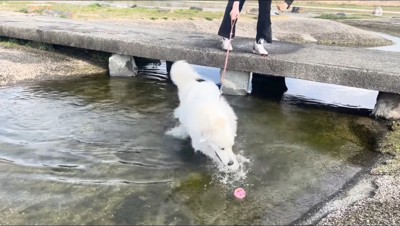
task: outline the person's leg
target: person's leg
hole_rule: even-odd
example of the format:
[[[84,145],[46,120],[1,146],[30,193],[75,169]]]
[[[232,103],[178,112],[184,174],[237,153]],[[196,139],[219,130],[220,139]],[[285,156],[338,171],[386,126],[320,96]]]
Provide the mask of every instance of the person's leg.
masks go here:
[[[259,12],[257,24],[257,30],[256,41],[254,42],[253,49],[253,53],[264,56],[268,56],[268,51],[265,49],[264,45],[264,41],[267,41],[268,43],[272,43],[272,37],[271,20],[270,16],[272,0],[258,0],[259,4]]]
[[[227,6],[225,10],[224,16],[219,29],[218,34],[218,35],[223,37],[229,39],[232,23],[230,15],[234,1],[233,0],[229,0]],[[245,2],[245,0],[240,0],[239,6],[239,10],[241,11]],[[236,23],[233,29],[232,39],[233,38],[235,37]],[[263,0],[259,0],[261,1]]]
[[[272,43],[272,34],[271,23],[271,19],[270,15],[271,9],[272,0],[258,0],[259,4],[259,12],[257,26],[257,30],[256,41],[257,43],[260,39],[264,39],[267,43]]]

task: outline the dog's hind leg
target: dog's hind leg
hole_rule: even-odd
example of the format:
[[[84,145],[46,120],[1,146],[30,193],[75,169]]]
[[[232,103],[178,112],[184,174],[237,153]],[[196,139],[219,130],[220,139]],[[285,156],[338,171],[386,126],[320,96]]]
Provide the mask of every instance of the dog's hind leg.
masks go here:
[[[164,134],[169,135],[179,139],[185,139],[189,137],[189,136],[184,127],[180,124],[180,125],[169,130]]]

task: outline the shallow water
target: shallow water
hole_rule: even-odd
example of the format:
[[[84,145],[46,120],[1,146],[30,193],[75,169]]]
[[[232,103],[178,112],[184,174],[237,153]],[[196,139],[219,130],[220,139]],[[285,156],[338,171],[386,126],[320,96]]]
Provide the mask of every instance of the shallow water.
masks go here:
[[[371,148],[369,134],[361,133],[367,125],[373,124],[369,118],[303,107],[294,103],[293,93],[289,93],[279,102],[252,97],[226,97],[239,117],[238,136],[236,140],[235,151],[250,160],[239,179],[219,172],[203,155],[193,153],[189,141],[176,140],[163,134],[176,123],[172,118],[172,112],[178,103],[175,87],[170,84],[138,78],[109,78],[99,79],[87,78],[74,80],[41,82],[20,86],[0,87],[0,224],[287,224],[299,218],[311,208],[339,190],[345,183],[377,157]],[[239,186],[245,188],[248,194],[245,200],[235,200],[232,195],[234,189]]]
[[[400,52],[400,37],[395,36],[382,33],[376,32],[374,32],[378,35],[393,42],[393,45],[387,46],[375,47],[369,48],[372,49],[381,50],[385,51],[396,52]]]

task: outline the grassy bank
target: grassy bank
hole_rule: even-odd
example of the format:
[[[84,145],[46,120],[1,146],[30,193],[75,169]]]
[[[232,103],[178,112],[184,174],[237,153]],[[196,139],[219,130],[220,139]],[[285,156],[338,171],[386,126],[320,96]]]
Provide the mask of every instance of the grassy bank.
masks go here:
[[[48,14],[66,18],[81,19],[127,19],[147,19],[158,20],[156,19],[165,20],[190,19],[205,19],[210,20],[219,19],[223,16],[223,12],[213,12],[194,10],[185,10],[179,9],[175,10],[153,9],[135,6],[133,4],[132,8],[117,8],[111,7],[105,4],[96,3],[85,5],[58,3],[51,2],[44,4],[38,4],[34,2],[14,2],[0,1],[0,10],[7,11],[12,11],[26,13],[31,13],[48,15]]]
[[[24,2],[20,1],[4,1],[0,0],[0,10],[5,11],[12,11],[26,13],[30,13],[55,16],[63,18],[82,19],[86,20],[95,19],[140,19],[163,20],[179,20],[186,19],[190,20],[205,19],[210,21],[215,20],[220,20],[223,15],[222,8],[220,12],[201,11],[197,10],[181,9],[172,10],[166,9],[147,8],[140,5],[131,4],[131,8],[120,8],[110,7],[108,2],[101,3],[81,4],[64,3],[50,2],[42,3],[31,1]],[[347,16],[353,19],[373,18],[372,11],[377,3],[371,2],[362,4],[355,1],[295,1],[294,6],[324,7],[322,8],[306,8],[306,12],[313,12],[323,14],[321,18],[332,19],[337,19],[332,17],[329,13],[341,12],[336,8],[363,10],[370,10],[371,13],[359,11],[342,11],[350,14]],[[395,11],[400,12],[400,2],[394,1],[389,1],[382,5],[383,11]],[[253,18],[254,15],[241,14],[243,18]],[[384,14],[384,16],[393,16],[388,14]],[[273,5],[280,1],[275,1]]]
[[[298,1],[294,0],[294,5],[303,6],[318,7],[335,8],[354,9],[358,9],[371,10],[378,6],[383,7],[381,8],[385,11],[389,11],[400,12],[400,1]]]
[[[26,47],[33,48],[46,51],[54,51],[53,45],[48,44],[44,43],[29,41],[18,39],[2,37],[0,35],[0,47],[9,48],[15,48]]]

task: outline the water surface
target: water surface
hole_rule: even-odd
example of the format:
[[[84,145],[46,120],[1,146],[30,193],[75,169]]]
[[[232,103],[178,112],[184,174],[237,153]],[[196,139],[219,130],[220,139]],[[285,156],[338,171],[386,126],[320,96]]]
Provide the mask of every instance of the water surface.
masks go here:
[[[348,181],[376,158],[371,146],[371,137],[366,128],[375,125],[370,118],[298,106],[285,97],[280,103],[253,97],[227,97],[239,117],[238,134],[234,151],[251,160],[246,165],[241,179],[233,178],[218,171],[209,160],[200,154],[194,154],[189,141],[176,140],[163,134],[176,124],[171,114],[178,103],[175,87],[171,84],[139,78],[84,78],[73,80],[39,82],[25,85],[0,88],[0,217],[0,224],[288,224],[337,191]],[[241,201],[235,200],[232,195],[234,189],[239,186],[245,188],[248,193],[247,199]]]

